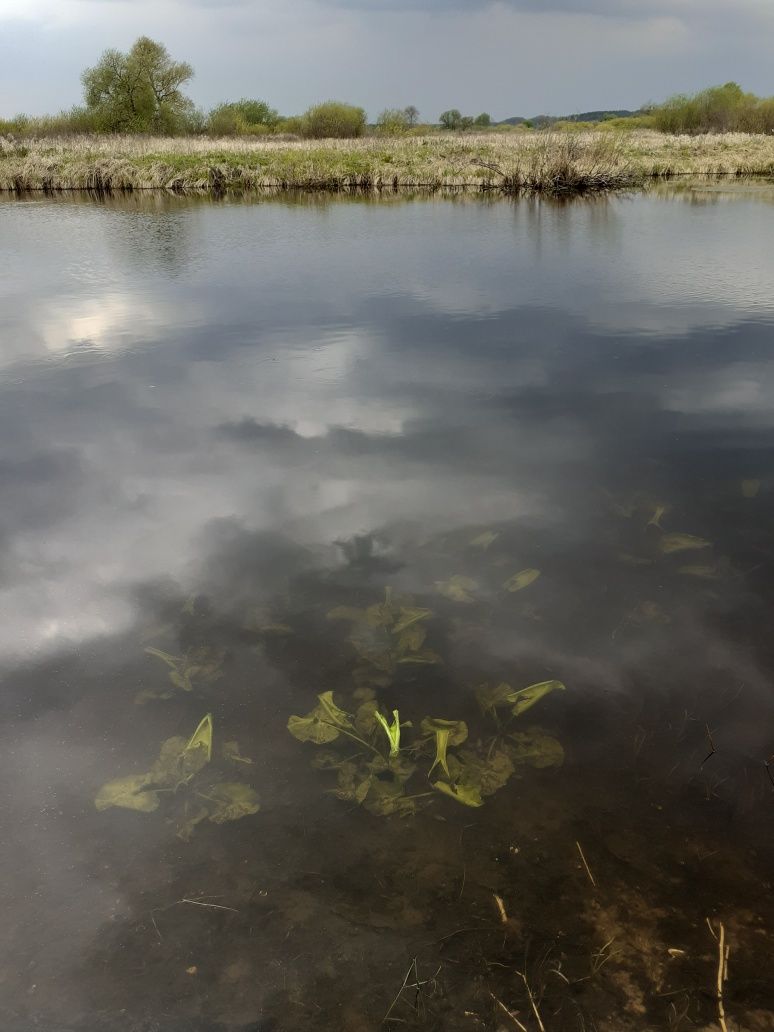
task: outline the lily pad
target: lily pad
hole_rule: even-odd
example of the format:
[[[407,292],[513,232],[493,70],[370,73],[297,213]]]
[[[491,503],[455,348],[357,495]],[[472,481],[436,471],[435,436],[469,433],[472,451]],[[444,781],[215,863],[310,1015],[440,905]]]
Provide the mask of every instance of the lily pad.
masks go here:
[[[663,554],[670,554],[682,551],[693,550],[699,550],[712,547],[711,542],[703,538],[688,534],[676,533],[670,533],[662,536],[659,541],[659,547]]]
[[[541,571],[537,569],[528,568],[518,572],[508,579],[503,585],[504,589],[512,593],[520,591],[532,584],[541,576]]]
[[[444,581],[436,581],[435,586],[438,592],[445,597],[453,601],[465,603],[470,603],[475,601],[473,594],[478,588],[477,582],[471,578],[460,575],[455,575]]]

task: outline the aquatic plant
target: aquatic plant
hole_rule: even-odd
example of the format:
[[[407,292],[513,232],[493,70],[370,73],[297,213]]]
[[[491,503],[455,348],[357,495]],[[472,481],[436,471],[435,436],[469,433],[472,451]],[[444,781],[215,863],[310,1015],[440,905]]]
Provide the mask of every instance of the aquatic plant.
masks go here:
[[[424,647],[427,634],[424,624],[433,614],[431,610],[415,606],[411,596],[394,596],[391,588],[386,587],[384,601],[365,608],[340,606],[328,611],[328,620],[350,623],[349,641],[361,662],[354,672],[355,681],[362,687],[370,683],[376,687],[386,687],[401,665],[439,665],[442,659],[434,650]]]
[[[548,767],[562,765],[564,753],[559,742],[536,728],[496,736],[493,740],[470,742],[468,725],[463,721],[429,716],[421,719],[415,739],[405,745],[400,728],[414,728],[414,721],[401,722],[398,710],[393,708],[391,722],[384,716],[376,699],[366,700],[352,714],[338,706],[331,691],[318,695],[318,703],[306,716],[290,716],[286,727],[300,741],[320,745],[337,745],[338,749],[321,750],[313,760],[313,767],[337,773],[337,787],[331,791],[340,799],[362,805],[367,811],[380,816],[414,814],[430,805],[436,792],[470,808],[482,806],[485,798],[503,787],[519,766]],[[497,705],[508,704],[517,717],[550,692],[565,687],[558,682],[545,682],[516,691],[503,684],[489,694],[488,710],[494,711]]]
[[[180,838],[188,840],[197,824],[205,820],[218,824],[229,822],[257,812],[260,807],[257,793],[247,784],[223,779],[222,773],[211,769],[213,757],[213,719],[208,713],[200,722],[190,739],[175,736],[162,743],[158,758],[148,771],[111,780],[102,786],[95,797],[95,805],[99,812],[115,807],[148,813],[158,810],[163,805]],[[224,765],[230,763],[250,764],[251,760],[241,755],[238,742],[223,742],[218,757]]]
[[[198,683],[209,684],[221,677],[224,654],[222,650],[206,645],[190,649],[183,655],[174,655],[155,647],[146,647],[145,652],[161,661],[168,669],[168,679],[175,688],[187,692],[192,692]],[[147,688],[136,695],[135,702],[142,703],[158,697],[163,699],[172,697],[173,693],[169,690]]]

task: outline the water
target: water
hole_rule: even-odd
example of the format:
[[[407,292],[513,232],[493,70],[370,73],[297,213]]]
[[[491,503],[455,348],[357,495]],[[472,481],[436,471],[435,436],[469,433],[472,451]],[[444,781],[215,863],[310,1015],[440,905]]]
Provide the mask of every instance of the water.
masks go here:
[[[774,751],[774,546],[773,188],[705,186],[569,204],[399,197],[386,201],[309,198],[214,202],[166,197],[33,199],[0,203],[0,623],[2,800],[0,1022],[8,1032],[440,1029],[458,1032],[544,1026],[546,1030],[715,1029],[720,924],[730,949],[723,999],[729,1030],[774,1028],[772,860],[774,787],[765,763]],[[467,721],[470,745],[491,760],[505,740],[474,698],[477,685],[521,687],[551,679],[565,683],[504,730],[536,728],[562,745],[563,766],[519,765],[506,785],[472,809],[430,787],[431,744],[409,786],[420,813],[383,818],[333,794],[338,774],[311,766],[319,747],[294,740],[285,727],[328,690],[350,712],[376,689],[385,715],[399,708],[404,746],[416,741],[423,716]],[[94,797],[109,780],[149,771],[165,739],[189,735],[211,711],[216,756],[194,780],[157,796],[155,812],[95,808]],[[386,588],[403,604],[433,611],[412,626],[427,631],[398,650],[399,633],[327,616],[336,607],[366,608],[384,601]],[[179,826],[209,807],[217,779],[244,783],[259,794],[261,811],[224,824],[204,819],[182,840]],[[541,576],[516,593],[502,586],[524,568]],[[669,552],[674,533],[702,539],[704,548]],[[251,764],[223,760],[221,744],[236,740]],[[343,735],[329,747],[350,756],[362,748]],[[430,649],[442,662],[398,663]]]

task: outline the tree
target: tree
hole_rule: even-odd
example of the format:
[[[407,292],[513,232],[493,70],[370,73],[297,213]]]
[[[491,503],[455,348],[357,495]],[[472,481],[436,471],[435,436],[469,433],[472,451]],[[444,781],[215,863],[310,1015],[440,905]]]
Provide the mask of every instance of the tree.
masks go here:
[[[366,113],[362,108],[335,101],[329,101],[309,108],[303,117],[303,134],[310,138],[353,138],[363,136],[366,126]]]
[[[193,77],[193,68],[187,63],[174,61],[164,45],[144,36],[138,39],[127,54],[114,49],[106,50],[96,65],[83,71],[82,78],[86,107],[96,118],[100,127],[107,131],[150,132],[175,132],[180,130],[193,109],[192,102],[181,92],[181,87]]]
[[[475,117],[474,123],[477,127],[486,128],[490,127],[492,123],[491,117],[488,113],[484,112]]]
[[[451,109],[442,113],[439,117],[439,121],[442,128],[452,131],[460,128],[462,121],[462,117],[461,112],[457,109]]]
[[[419,123],[419,110],[413,105],[409,105],[404,110],[404,116],[409,127],[413,128]]]

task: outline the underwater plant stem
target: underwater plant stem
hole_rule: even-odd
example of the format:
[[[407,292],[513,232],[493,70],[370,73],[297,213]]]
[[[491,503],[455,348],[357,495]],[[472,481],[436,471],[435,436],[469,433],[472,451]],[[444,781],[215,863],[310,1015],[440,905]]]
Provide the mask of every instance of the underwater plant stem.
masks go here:
[[[533,1012],[539,1028],[540,1032],[546,1032],[545,1027],[543,1023],[535,1000],[532,993],[525,973],[518,972],[524,983]],[[723,1032],[728,1032],[725,1028]]]
[[[496,1005],[514,1024],[522,1032],[529,1032],[526,1028],[506,1006],[502,1001],[497,998],[491,991],[489,994],[491,998]]]
[[[384,759],[384,758],[381,752],[367,742],[356,735],[348,731],[344,728],[329,721],[320,721],[330,726],[335,728],[335,729],[351,738],[381,758]]]
[[[725,928],[722,921],[719,925],[719,934],[716,935],[708,919],[708,924],[713,935],[718,941],[717,997],[718,1021],[721,1032],[728,1032],[725,1015],[723,989],[723,984],[727,977],[727,966],[730,949],[725,942]]]
[[[584,867],[593,887],[596,889],[597,885],[592,873],[587,862],[580,843],[576,839],[576,845]]]

